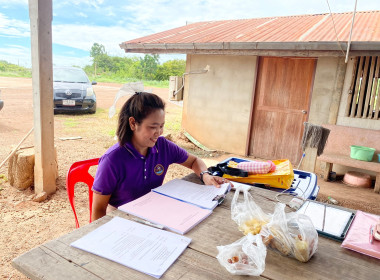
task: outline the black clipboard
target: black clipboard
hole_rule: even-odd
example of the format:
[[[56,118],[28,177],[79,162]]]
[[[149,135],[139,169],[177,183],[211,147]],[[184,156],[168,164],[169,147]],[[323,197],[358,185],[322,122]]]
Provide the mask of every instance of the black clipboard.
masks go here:
[[[347,233],[355,216],[355,211],[348,209],[339,208],[331,205],[314,201],[306,200],[297,212],[301,214],[305,214],[310,218],[318,233],[323,236],[327,237],[334,240],[342,242],[346,236]]]

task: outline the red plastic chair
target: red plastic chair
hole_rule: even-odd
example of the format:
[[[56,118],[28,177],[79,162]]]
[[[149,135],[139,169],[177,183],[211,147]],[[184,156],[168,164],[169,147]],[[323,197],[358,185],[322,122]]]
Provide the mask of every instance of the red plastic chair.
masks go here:
[[[94,177],[89,173],[89,169],[91,166],[98,165],[99,158],[92,159],[76,162],[72,165],[68,171],[66,179],[66,184],[69,201],[71,205],[75,218],[76,228],[79,228],[79,224],[74,204],[74,188],[76,183],[82,182],[88,185],[89,191],[89,206],[90,218],[89,222],[91,223],[93,193],[91,189],[94,181]]]

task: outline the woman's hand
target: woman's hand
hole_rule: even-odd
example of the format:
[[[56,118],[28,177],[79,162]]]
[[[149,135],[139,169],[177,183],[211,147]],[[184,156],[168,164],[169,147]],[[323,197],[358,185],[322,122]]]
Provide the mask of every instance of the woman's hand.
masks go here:
[[[202,178],[205,185],[213,185],[218,188],[220,188],[220,185],[226,183],[231,183],[230,181],[224,178],[218,176],[214,176],[207,173],[205,173]]]
[[[193,155],[189,154],[188,159],[183,163],[180,165],[190,168],[199,176],[199,174],[203,171],[207,170],[207,168],[205,164],[201,159],[196,157]],[[217,176],[213,176],[207,173],[203,173],[202,179],[205,185],[213,185],[218,188],[220,188],[220,185],[224,183],[230,183],[232,187],[233,186],[230,181],[224,178]]]

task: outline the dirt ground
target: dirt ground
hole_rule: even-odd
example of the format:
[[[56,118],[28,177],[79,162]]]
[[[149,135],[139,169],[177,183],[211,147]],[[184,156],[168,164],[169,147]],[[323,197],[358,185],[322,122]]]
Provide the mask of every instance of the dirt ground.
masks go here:
[[[94,115],[54,115],[55,144],[57,151],[58,168],[57,191],[46,200],[40,203],[31,201],[34,194],[33,187],[20,191],[11,186],[8,181],[8,164],[0,168],[0,220],[1,224],[0,239],[0,279],[28,279],[10,265],[13,258],[45,242],[58,237],[75,229],[74,217],[67,198],[65,183],[66,173],[72,163],[82,160],[101,156],[115,141],[114,136],[117,118],[108,119],[108,108],[112,105],[114,97],[122,84],[100,83],[94,87],[97,96],[98,112]],[[31,79],[21,78],[10,78],[0,77],[0,87],[2,99],[6,102],[0,114],[0,161],[1,163],[33,126],[33,116],[32,83]],[[350,187],[338,182],[324,182],[319,178],[320,191],[317,200],[326,201],[328,195],[335,198],[341,206],[358,209],[380,215],[379,195],[373,193],[373,189],[364,189]],[[166,133],[170,133],[172,140],[192,153],[202,158],[208,166],[213,165],[220,161],[233,155],[219,151],[211,153],[201,150],[186,139],[180,131],[180,123],[182,107],[167,101],[166,118]],[[86,185],[78,184],[76,188],[76,208],[80,225],[88,223],[88,194]],[[173,165],[168,171],[165,181],[184,176],[192,171],[178,165]],[[168,89],[153,88],[153,92],[167,100]],[[33,146],[33,134],[25,140],[22,147]],[[81,136],[78,140],[61,140],[60,138]],[[117,108],[121,107],[125,99],[120,99],[117,104]]]

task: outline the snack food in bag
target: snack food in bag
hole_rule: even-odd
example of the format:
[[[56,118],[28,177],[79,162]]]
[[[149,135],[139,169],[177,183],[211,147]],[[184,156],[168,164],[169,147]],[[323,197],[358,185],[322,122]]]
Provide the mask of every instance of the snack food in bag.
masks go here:
[[[254,235],[259,234],[263,226],[270,221],[271,216],[265,213],[254,201],[251,195],[248,190],[238,186],[236,189],[234,196],[231,203],[231,217],[237,224],[240,230],[246,235],[250,233]],[[239,201],[239,197],[241,192],[243,192],[244,201]]]
[[[266,247],[263,243],[260,235],[255,235],[249,234],[231,244],[223,246],[217,246],[218,252],[217,258],[220,264],[226,268],[231,274],[236,275],[245,275],[258,276],[264,271],[265,267],[265,260],[267,251]]]
[[[317,250],[318,242],[318,234],[309,217],[305,215],[294,212],[285,214],[285,204],[281,203],[277,203],[271,221],[264,226],[260,234],[262,235],[264,244],[278,251],[285,256],[292,256],[302,262],[307,262]]]

